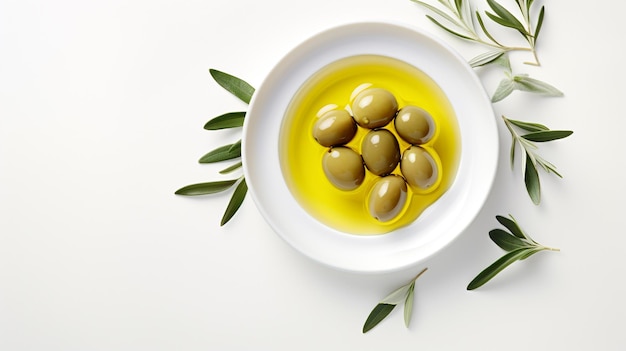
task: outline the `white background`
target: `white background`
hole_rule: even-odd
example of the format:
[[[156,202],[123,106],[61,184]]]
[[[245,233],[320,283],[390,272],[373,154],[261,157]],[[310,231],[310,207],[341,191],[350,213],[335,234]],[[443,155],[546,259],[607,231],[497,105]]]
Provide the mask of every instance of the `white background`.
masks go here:
[[[564,179],[541,173],[543,202],[535,207],[525,193],[519,162],[511,172],[508,156],[510,136],[500,121],[501,152],[496,183],[482,211],[463,235],[435,257],[412,269],[384,275],[359,275],[331,270],[299,255],[270,230],[249,197],[229,224],[218,226],[230,194],[201,198],[176,197],[172,192],[186,184],[220,179],[221,165],[199,165],[196,160],[210,149],[238,139],[239,131],[211,132],[201,129],[206,120],[225,112],[245,109],[245,105],[221,89],[208,74],[209,67],[227,71],[258,86],[275,63],[289,50],[313,34],[333,26],[356,21],[383,20],[418,26],[447,41],[469,59],[482,49],[454,39],[427,21],[424,10],[408,0],[228,1],[1,1],[0,6],[0,350],[445,350],[554,350],[622,350],[626,345],[623,317],[626,312],[624,277],[624,170],[623,139],[626,123],[623,109],[626,54],[620,42],[625,32],[621,22],[626,5],[613,1],[546,1],[546,17],[538,47],[541,68],[520,64],[529,57],[522,53],[513,55],[514,70],[552,83],[566,93],[564,98],[542,98],[518,92],[494,106],[497,118],[501,115],[576,131],[570,138],[541,146],[541,154],[556,165]],[[488,231],[499,226],[494,215],[511,213],[538,242],[561,249],[561,253],[543,252],[510,267],[478,291],[465,291],[468,282],[503,252],[488,239]],[[418,280],[412,325],[405,329],[400,308],[367,335],[360,332],[364,321],[377,301],[427,266],[429,270]],[[502,74],[496,69],[478,71],[491,94]],[[494,27],[494,31],[515,42],[516,34]],[[484,9],[485,1],[471,1]]]

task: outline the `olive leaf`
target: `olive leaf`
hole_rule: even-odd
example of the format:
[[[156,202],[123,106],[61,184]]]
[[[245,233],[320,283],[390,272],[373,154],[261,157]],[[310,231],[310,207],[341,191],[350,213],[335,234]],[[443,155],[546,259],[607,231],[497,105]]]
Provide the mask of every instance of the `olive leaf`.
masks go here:
[[[528,74],[520,74],[514,75],[512,71],[508,57],[503,56],[501,57],[497,57],[491,61],[493,62],[497,60],[499,65],[505,68],[504,72],[505,76],[500,82],[493,95],[491,101],[494,103],[502,100],[511,94],[515,90],[523,91],[551,97],[558,97],[563,96],[563,93],[555,87],[549,84],[534,78],[530,78]]]
[[[486,12],[487,16],[495,22],[503,26],[515,29],[519,32],[526,37],[531,35],[524,27],[520,21],[510,12],[504,7],[495,1],[493,0],[487,0],[488,4],[495,13]]]
[[[443,9],[439,8],[421,0],[410,0],[433,13],[433,17],[427,13],[427,18],[436,25],[447,32],[459,38],[480,44],[489,48],[489,51],[476,57],[469,61],[471,67],[478,67],[493,63],[496,58],[514,51],[527,51],[533,54],[535,62],[524,62],[531,65],[540,65],[535,48],[537,37],[543,23],[545,10],[542,6],[533,30],[533,26],[530,14],[533,1],[519,1],[518,5],[521,16],[521,20],[503,6],[493,0],[486,0],[492,11],[485,11],[485,15],[494,22],[502,26],[515,29],[521,34],[528,43],[526,47],[504,45],[492,35],[485,24],[480,12],[473,10],[468,1],[455,0],[454,4],[449,0],[437,0]]]
[[[226,224],[230,220],[240,207],[246,195],[248,189],[247,184],[244,178],[242,177],[231,198],[228,204],[221,221],[220,225],[222,226]]]
[[[204,125],[204,129],[209,130],[215,130],[239,127],[243,126],[243,124],[246,113],[245,110],[241,112],[232,112],[221,115],[214,118],[210,120]]]
[[[221,174],[226,174],[234,171],[242,167],[242,162],[240,161],[218,172]]]
[[[493,62],[505,54],[505,52],[501,50],[492,50],[494,51],[489,51],[479,55],[475,57],[468,62],[470,66],[474,68],[486,65]]]
[[[547,142],[565,138],[573,134],[573,131],[563,130],[549,130],[546,126],[539,124],[514,120],[502,117],[512,137],[510,156],[511,168],[514,164],[516,146],[519,145],[521,150],[524,154],[524,180],[527,191],[534,204],[538,205],[541,201],[541,186],[537,166],[541,167],[548,173],[553,173],[559,177],[563,177],[557,171],[555,166],[540,156],[537,152],[538,147],[533,143],[538,142]],[[526,134],[519,134],[515,127],[530,132]]]
[[[362,333],[366,333],[378,324],[388,316],[395,307],[396,305],[382,303],[378,303],[374,308],[369,315],[362,329]]]
[[[224,191],[229,189],[239,181],[226,208],[220,223],[221,227],[231,219],[241,206],[247,193],[248,187],[245,179],[242,175],[240,178],[232,180],[208,182],[189,185],[179,189],[174,193],[177,195],[188,195],[186,196],[211,194]],[[232,75],[213,69],[209,69],[210,73],[217,83],[225,89],[243,101],[249,104],[255,89],[243,80]],[[241,138],[237,142],[221,146],[214,149],[204,155],[199,159],[199,163],[212,163],[234,159],[241,157]],[[242,126],[246,113],[245,111],[225,113],[210,120],[203,127],[208,130],[217,130]],[[226,174],[241,168],[243,164],[240,161],[219,171],[220,174]]]
[[[241,142],[236,142],[236,143],[225,145],[217,148],[209,152],[204,155],[199,159],[199,163],[213,163],[232,159],[237,158],[241,156]]]
[[[538,252],[546,250],[551,251],[560,251],[558,249],[542,246],[535,241],[522,230],[514,218],[510,215],[510,219],[502,216],[496,216],[496,219],[507,228],[511,232],[507,232],[501,229],[490,230],[489,235],[491,239],[495,243],[507,253],[493,263],[478,274],[467,286],[467,290],[473,290],[479,288],[490,280],[507,267],[516,261],[525,259]]]
[[[408,283],[400,287],[393,291],[380,301],[369,314],[362,328],[362,332],[365,333],[372,329],[388,316],[397,305],[404,302],[404,323],[407,328],[409,325],[413,310],[415,282],[428,268],[424,268],[420,273]]]
[[[237,179],[232,179],[234,180],[229,180],[209,182],[193,184],[183,187],[179,189],[174,193],[177,195],[181,195],[192,196],[212,194],[221,192],[229,189],[232,185],[236,183]]]
[[[249,84],[241,79],[221,71],[214,69],[210,69],[209,71],[211,75],[218,84],[244,102],[248,104],[250,103],[253,94],[256,90]]]

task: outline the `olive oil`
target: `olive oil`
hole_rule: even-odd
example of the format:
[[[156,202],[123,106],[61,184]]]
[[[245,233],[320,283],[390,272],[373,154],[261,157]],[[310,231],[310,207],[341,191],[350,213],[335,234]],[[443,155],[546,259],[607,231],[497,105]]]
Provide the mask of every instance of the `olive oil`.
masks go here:
[[[353,234],[383,234],[412,223],[453,184],[460,157],[460,135],[455,113],[445,94],[431,78],[419,69],[403,61],[380,55],[359,55],[338,60],[324,67],[309,78],[292,98],[285,113],[280,133],[280,158],[283,175],[290,190],[300,205],[312,216],[321,222],[337,230]],[[359,91],[366,87],[384,88],[396,97],[399,107],[414,105],[426,110],[433,118],[435,125],[435,134],[432,139],[421,147],[434,152],[439,170],[437,185],[432,191],[421,191],[409,186],[408,198],[404,207],[393,220],[382,222],[370,216],[367,204],[370,192],[379,177],[368,171],[360,187],[347,191],[334,187],[326,177],[322,168],[322,159],[328,148],[320,145],[312,136],[313,127],[322,113],[332,109],[350,109],[351,102]],[[370,130],[359,127],[353,139],[345,145],[361,155],[361,141]],[[392,122],[383,127],[393,133],[398,140],[401,153],[412,145],[399,137]],[[391,174],[401,175],[399,164]]]

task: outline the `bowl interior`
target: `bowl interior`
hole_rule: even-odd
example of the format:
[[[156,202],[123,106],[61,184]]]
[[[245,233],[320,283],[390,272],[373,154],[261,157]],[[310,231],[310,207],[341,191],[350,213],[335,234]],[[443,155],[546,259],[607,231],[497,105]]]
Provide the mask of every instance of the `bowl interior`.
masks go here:
[[[417,264],[445,247],[469,225],[481,208],[491,188],[497,167],[498,151],[498,134],[491,103],[474,71],[461,57],[445,44],[418,29],[388,23],[368,22],[344,25],[324,31],[308,39],[288,53],[268,75],[253,96],[243,129],[242,152],[245,176],[252,196],[260,212],[277,234],[298,251],[316,261],[343,270],[368,273],[392,271]],[[461,155],[455,180],[445,194],[409,225],[384,235],[364,236],[345,233],[327,226],[315,219],[301,207],[292,195],[283,177],[280,160],[279,141],[283,117],[293,96],[310,77],[323,67],[339,59],[356,55],[384,55],[407,62],[430,76],[446,94],[456,114],[461,137]]]

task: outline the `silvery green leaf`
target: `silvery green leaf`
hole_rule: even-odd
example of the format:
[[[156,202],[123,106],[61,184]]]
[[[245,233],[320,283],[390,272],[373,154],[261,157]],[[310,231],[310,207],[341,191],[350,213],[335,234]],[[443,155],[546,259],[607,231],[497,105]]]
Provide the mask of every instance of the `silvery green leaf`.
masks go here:
[[[512,78],[515,83],[515,89],[539,94],[546,96],[558,97],[563,96],[562,92],[553,86],[549,84],[539,80],[530,77],[524,74],[525,75],[516,75]]]
[[[503,78],[505,79],[502,79],[499,85],[493,95],[491,101],[494,103],[502,100],[511,94],[514,90],[515,86],[512,80],[508,78]]]
[[[539,14],[535,31],[534,36],[534,41],[536,41],[539,35],[540,31],[542,27],[544,17],[545,7],[546,6],[542,6],[542,7]]]
[[[498,59],[498,58],[504,54],[504,51],[498,50],[492,50],[494,51],[489,51],[479,55],[475,57],[471,60],[469,62],[470,66],[474,68],[486,65],[487,64],[491,63]]]
[[[451,24],[456,25],[454,26],[459,26],[459,22],[441,10],[429,4],[419,0],[410,0],[426,8],[436,14],[443,19],[444,19]],[[436,21],[431,17],[427,16],[425,17],[431,18],[429,19],[445,29],[449,31],[448,29],[441,24]],[[457,35],[459,34],[454,34]]]
[[[573,133],[572,131],[560,130],[546,130],[542,131],[538,131],[523,135],[521,137],[527,140],[534,142],[546,142],[565,138],[569,136]]]
[[[413,309],[414,295],[415,281],[413,281],[407,294],[404,306],[404,319],[405,325],[408,329],[410,322],[411,318]]]
[[[370,313],[363,326],[362,333],[366,333],[377,325],[388,316],[390,312],[394,309],[396,305],[390,304],[378,303],[375,307]]]
[[[466,35],[461,34],[445,26],[432,17],[428,15],[426,15],[427,18],[440,27],[451,34],[452,34],[463,39],[470,40],[474,40],[474,39]]]
[[[210,69],[210,74],[218,84],[231,93],[246,103],[249,103],[253,94],[255,90],[250,84],[241,79],[221,71],[213,69]]]
[[[239,127],[243,126],[244,119],[247,112],[241,111],[243,112],[232,112],[220,115],[210,120],[204,125],[204,129],[209,130],[216,130],[230,128]]]
[[[494,64],[496,64],[504,68],[505,70],[505,74],[508,76],[512,76],[512,70],[510,62],[508,55],[503,55],[494,60]]]
[[[380,303],[393,304],[398,304],[404,301],[411,287],[414,283],[414,281],[411,281],[411,282],[395,290],[388,295],[380,301]]]
[[[525,167],[524,179],[527,191],[531,199],[535,205],[539,204],[541,200],[540,182],[537,170],[535,165],[532,161],[530,157],[527,152]]]
[[[226,224],[230,220],[240,207],[246,195],[248,189],[245,179],[242,179],[236,188],[228,204],[221,221],[220,225],[222,226]]]
[[[181,188],[176,191],[175,194],[178,195],[192,196],[203,195],[218,193],[227,190],[238,180],[236,179],[232,180],[228,180],[202,183],[192,184]]]
[[[508,119],[507,120],[507,121],[516,126],[527,131],[531,132],[546,131],[550,129],[544,125],[536,123],[526,122],[516,120]]]

